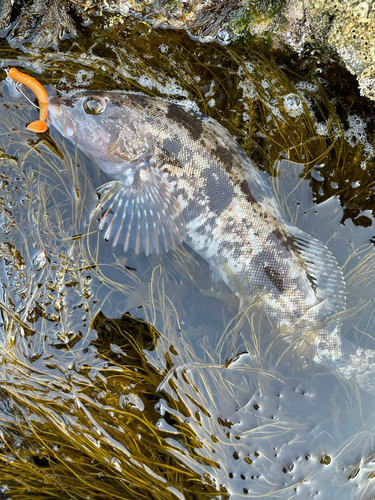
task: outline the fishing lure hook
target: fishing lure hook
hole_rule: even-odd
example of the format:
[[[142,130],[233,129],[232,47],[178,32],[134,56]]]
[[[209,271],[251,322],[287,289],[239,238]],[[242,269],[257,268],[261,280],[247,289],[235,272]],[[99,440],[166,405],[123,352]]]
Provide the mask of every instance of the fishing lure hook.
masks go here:
[[[36,105],[35,103],[30,100],[23,90],[23,84],[19,82],[16,82],[15,84],[16,88],[26,99],[30,104],[39,110],[40,110],[40,106]]]

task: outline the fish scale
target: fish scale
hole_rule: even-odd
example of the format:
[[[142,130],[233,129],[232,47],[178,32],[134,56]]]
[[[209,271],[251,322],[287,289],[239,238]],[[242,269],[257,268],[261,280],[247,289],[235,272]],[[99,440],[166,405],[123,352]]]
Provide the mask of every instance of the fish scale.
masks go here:
[[[105,239],[113,239],[113,245],[122,244],[126,250],[149,253],[175,249],[183,240],[206,260],[217,278],[222,280],[236,293],[243,289],[248,297],[261,296],[266,310],[277,326],[283,327],[284,339],[299,348],[308,336],[313,348],[315,361],[337,371],[347,378],[357,382],[363,389],[375,395],[375,351],[360,348],[340,336],[340,315],[345,309],[345,285],[341,271],[334,257],[322,243],[294,226],[284,218],[262,173],[224,128],[211,118],[174,103],[131,92],[80,91],[66,97],[55,97],[50,100],[50,123],[64,136],[73,142],[113,180],[98,189],[102,196],[96,214],[101,216],[100,229],[106,227]]]

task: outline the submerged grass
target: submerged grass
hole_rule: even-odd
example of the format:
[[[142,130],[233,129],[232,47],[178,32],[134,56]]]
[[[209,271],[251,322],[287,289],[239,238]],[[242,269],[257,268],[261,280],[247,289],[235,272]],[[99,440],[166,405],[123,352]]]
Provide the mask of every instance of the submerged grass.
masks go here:
[[[310,487],[327,492],[335,480],[342,493],[368,499],[372,455],[363,451],[363,463],[354,458],[374,430],[370,423],[354,444],[346,428],[361,427],[369,412],[358,391],[309,363],[303,366],[282,341],[282,332],[275,332],[257,300],[239,312],[238,302],[226,288],[214,283],[206,264],[184,246],[166,255],[144,257],[109,248],[90,216],[96,203],[95,189],[105,181],[99,170],[53,131],[36,138],[23,127],[36,112],[24,102],[13,102],[3,86],[0,121],[1,173],[1,304],[3,344],[0,371],[0,492],[7,498],[121,498],[176,499],[228,498],[231,492],[246,498],[290,498],[295,492],[308,496]],[[259,165],[270,173],[282,209],[293,222],[302,221],[298,209],[300,186],[310,195],[309,214],[314,203],[339,193],[343,209],[338,222],[350,221],[354,229],[365,229],[373,207],[373,141],[356,117],[318,81],[305,81],[253,51],[194,44],[183,35],[154,31],[142,23],[129,26],[127,38],[89,28],[86,40],[62,42],[61,52],[32,54],[2,52],[4,66],[20,66],[41,73],[37,79],[62,91],[76,87],[135,90],[194,104],[224,124]],[[372,294],[374,257],[372,245],[359,241],[341,261],[352,296],[349,312],[367,311],[358,324],[358,331],[370,336],[373,315],[368,297],[356,294],[364,286]],[[287,189],[281,187],[281,159],[287,159],[290,176],[296,163],[302,166]],[[38,272],[32,264],[35,254],[46,251],[47,264]],[[327,243],[334,242],[332,219],[328,221]],[[292,362],[300,379],[287,366]],[[331,461],[336,471],[325,467]],[[323,390],[327,399],[319,401]]]

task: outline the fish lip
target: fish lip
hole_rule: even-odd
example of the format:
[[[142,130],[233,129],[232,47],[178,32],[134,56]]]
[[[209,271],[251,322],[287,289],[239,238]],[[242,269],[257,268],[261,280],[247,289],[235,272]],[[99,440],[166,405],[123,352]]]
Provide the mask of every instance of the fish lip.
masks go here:
[[[53,98],[49,100],[48,107],[48,121],[55,127],[59,129],[60,129],[59,124],[59,119],[61,119],[63,115],[63,113],[61,109],[58,105],[58,104],[54,102],[54,98]]]
[[[58,98],[52,98],[49,103],[48,123],[60,132],[64,137],[71,138],[76,132],[76,127],[74,122],[66,111],[64,111],[60,105]]]

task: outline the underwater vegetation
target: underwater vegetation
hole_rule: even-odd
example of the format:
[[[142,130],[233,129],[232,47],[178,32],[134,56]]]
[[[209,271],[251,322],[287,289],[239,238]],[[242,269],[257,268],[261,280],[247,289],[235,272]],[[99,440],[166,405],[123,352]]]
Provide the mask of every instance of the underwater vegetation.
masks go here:
[[[299,59],[302,65],[309,65],[312,71],[334,70],[337,63],[356,77],[360,93],[371,100],[375,99],[375,89],[374,11],[372,2],[353,0],[288,0],[181,0],[17,0],[1,0],[0,5],[0,36],[6,37],[12,47],[35,50],[48,47],[58,48],[61,40],[84,36],[86,26],[100,24],[105,29],[110,30],[114,28],[120,32],[127,32],[127,25],[136,19],[140,19],[156,28],[183,29],[195,40],[202,42],[233,43],[251,43],[254,48],[263,47],[269,54],[275,49],[289,59]]]
[[[110,246],[90,216],[98,201],[95,189],[107,180],[95,165],[53,130],[40,136],[28,131],[25,126],[37,118],[39,112],[3,81],[0,100],[1,333],[2,339],[0,373],[0,490],[3,498],[115,499],[300,498],[320,494],[329,499],[348,497],[367,499],[373,498],[374,452],[373,399],[333,374],[291,353],[256,300],[239,313],[238,300],[221,283],[214,283],[206,263],[184,245],[164,255],[138,256]],[[0,48],[2,67],[14,66],[38,79],[50,93],[78,88],[134,90],[192,105],[220,121],[268,175],[282,209],[289,219],[330,246],[344,272],[348,289],[348,313],[342,329],[359,344],[373,348],[374,232],[374,147],[372,110],[359,108],[356,94],[343,99],[329,90],[322,79],[306,80],[254,51],[192,43],[185,35],[154,30],[142,24],[129,24],[126,36],[87,27],[86,39],[64,41],[59,52],[45,50],[38,53],[10,50],[5,41]]]

